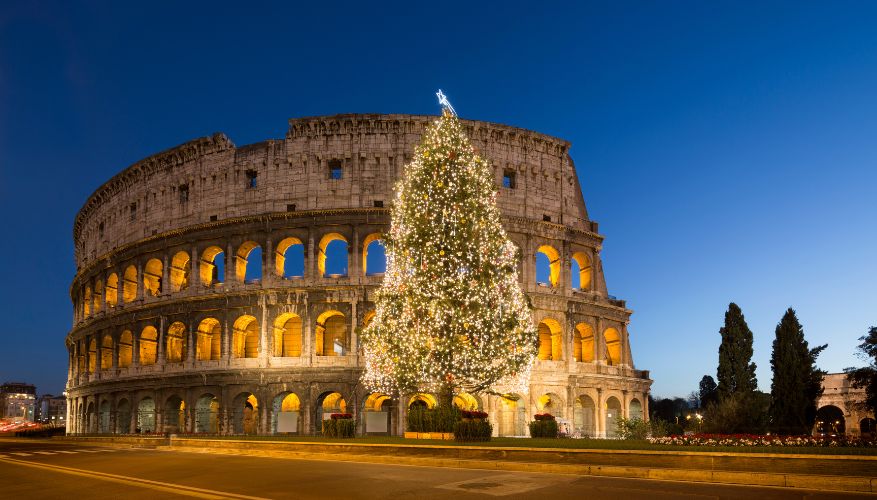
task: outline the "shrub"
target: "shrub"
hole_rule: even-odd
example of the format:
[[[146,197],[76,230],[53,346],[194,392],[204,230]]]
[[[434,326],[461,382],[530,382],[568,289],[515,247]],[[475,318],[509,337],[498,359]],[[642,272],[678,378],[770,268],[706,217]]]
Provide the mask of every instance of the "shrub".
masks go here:
[[[543,413],[545,414],[536,414],[533,418],[537,421],[554,421],[556,420],[554,416],[552,414],[548,413]]]
[[[355,424],[351,414],[332,414],[330,418],[322,421],[322,434],[324,437],[335,438],[353,438],[355,433]]]
[[[489,441],[492,435],[492,425],[484,419],[470,419],[468,420],[462,420],[456,423],[454,427],[454,437],[456,441],[462,442]]]
[[[459,409],[453,406],[447,407],[440,406],[433,409],[418,407],[411,408],[408,413],[407,424],[407,431],[424,433],[431,432],[435,432],[450,433],[454,432],[455,426],[461,417],[461,413]]]
[[[648,438],[651,432],[650,424],[639,418],[634,418],[630,419],[621,417],[616,420],[616,430],[619,438],[629,440],[643,440]]]
[[[531,421],[529,425],[530,431],[531,438],[557,438],[558,434],[558,425],[552,415],[552,419],[546,419],[544,418]]]
[[[483,419],[487,418],[488,414],[486,412],[477,410],[461,410],[461,417],[464,419]]]

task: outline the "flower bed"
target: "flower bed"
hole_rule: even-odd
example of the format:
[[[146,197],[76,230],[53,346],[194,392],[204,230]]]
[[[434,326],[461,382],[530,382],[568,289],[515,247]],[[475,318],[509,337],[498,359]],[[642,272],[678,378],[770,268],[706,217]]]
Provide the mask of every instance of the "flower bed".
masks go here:
[[[803,436],[760,435],[742,434],[690,434],[648,438],[649,442],[653,444],[684,446],[733,447],[771,446],[778,447],[877,447],[877,440],[871,439],[862,439],[855,437],[846,437],[833,439],[816,437],[807,435]]]

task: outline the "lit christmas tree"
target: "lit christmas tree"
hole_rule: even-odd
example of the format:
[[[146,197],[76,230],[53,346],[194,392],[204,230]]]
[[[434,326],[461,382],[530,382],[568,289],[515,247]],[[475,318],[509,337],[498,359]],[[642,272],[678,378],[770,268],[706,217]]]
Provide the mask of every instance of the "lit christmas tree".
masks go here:
[[[538,335],[531,320],[529,303],[519,285],[517,267],[520,253],[504,232],[496,199],[496,184],[490,164],[476,154],[450,104],[439,90],[443,115],[426,129],[412,159],[397,184],[389,234],[385,236],[387,268],[382,285],[376,294],[376,311],[372,322],[362,332],[364,366],[363,383],[372,390],[395,395],[421,391],[438,393],[443,404],[449,405],[456,389],[472,393],[506,390],[526,391],[538,346]]]

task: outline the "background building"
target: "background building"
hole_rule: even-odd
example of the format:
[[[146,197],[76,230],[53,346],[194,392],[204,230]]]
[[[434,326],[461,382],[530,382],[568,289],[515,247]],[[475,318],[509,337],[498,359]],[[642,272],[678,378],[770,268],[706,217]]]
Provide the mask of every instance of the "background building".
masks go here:
[[[7,382],[0,386],[0,418],[14,419],[19,420],[34,421],[34,417],[36,398],[36,389],[34,385],[18,382]]]
[[[865,388],[852,388],[845,373],[834,373],[825,375],[823,382],[823,393],[817,403],[817,419],[813,434],[820,435],[847,435],[867,437],[874,437],[877,430],[874,413],[867,410],[862,404],[865,400]]]
[[[35,421],[40,423],[58,427],[66,425],[67,400],[66,395],[58,396],[54,396],[50,394],[40,396],[37,400],[35,412]]]

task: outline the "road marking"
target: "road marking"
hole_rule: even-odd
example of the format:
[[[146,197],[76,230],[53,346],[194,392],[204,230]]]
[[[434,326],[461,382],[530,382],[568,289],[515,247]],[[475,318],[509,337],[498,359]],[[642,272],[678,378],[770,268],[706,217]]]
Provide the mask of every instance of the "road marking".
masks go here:
[[[75,454],[78,452],[74,451],[58,450],[57,453],[70,454]]]
[[[56,452],[48,451],[36,451],[33,453],[44,455],[54,455],[55,453]]]
[[[18,452],[12,452],[12,454],[20,456],[31,456],[31,454],[30,453]]]
[[[80,449],[75,451],[79,452],[92,453],[97,453],[98,451],[98,450]]]
[[[44,469],[62,473],[128,485],[133,485],[149,489],[185,496],[207,499],[267,500],[266,498],[243,495],[228,492],[224,492],[164,482],[87,470],[8,458],[3,458],[2,462],[17,464],[23,466],[40,469]]]

